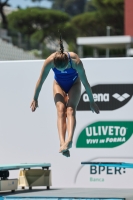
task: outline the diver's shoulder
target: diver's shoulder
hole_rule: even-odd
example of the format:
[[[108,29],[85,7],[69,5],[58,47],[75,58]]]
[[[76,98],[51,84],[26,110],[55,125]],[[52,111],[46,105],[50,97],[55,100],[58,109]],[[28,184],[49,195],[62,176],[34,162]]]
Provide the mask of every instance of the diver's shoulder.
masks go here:
[[[46,60],[50,61],[51,62],[54,60],[56,52],[53,53],[46,58]]]
[[[78,54],[77,54],[74,52],[69,52],[70,55],[72,59],[76,59],[79,58]]]
[[[74,63],[77,64],[80,62],[80,58],[79,58],[78,54],[77,54],[74,52],[69,52],[71,58]]]
[[[46,58],[44,62],[46,64],[44,65],[51,66],[52,69],[54,66],[54,60],[56,52],[54,53],[53,53]]]

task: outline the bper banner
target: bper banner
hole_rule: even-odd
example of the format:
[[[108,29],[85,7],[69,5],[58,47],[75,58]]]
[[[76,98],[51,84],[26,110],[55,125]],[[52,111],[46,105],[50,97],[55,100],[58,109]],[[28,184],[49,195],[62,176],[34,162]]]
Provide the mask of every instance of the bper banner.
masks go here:
[[[42,66],[44,61],[22,61],[0,62],[0,100],[1,104],[0,113],[0,140],[1,138],[0,152],[1,164],[22,163],[40,163],[42,162],[51,163],[52,177],[52,184],[54,188],[59,187],[76,187],[99,188],[132,188],[133,184],[133,169],[108,167],[100,168],[96,166],[91,167],[87,165],[85,167],[80,163],[84,161],[90,161],[129,162],[133,162],[133,86],[133,58],[100,58],[95,59],[82,59],[85,70],[89,83],[92,88],[94,99],[100,109],[100,114],[91,113],[89,105],[89,99],[82,84],[82,90],[81,97],[76,114],[76,127],[73,139],[73,146],[70,150],[71,158],[64,157],[59,151],[60,146],[57,125],[57,113],[53,98],[53,84],[54,74],[51,70],[41,90],[38,101],[39,106],[33,114],[31,111],[30,106],[33,96],[36,83],[39,77]],[[19,172],[17,171],[10,171],[10,178],[17,178]]]

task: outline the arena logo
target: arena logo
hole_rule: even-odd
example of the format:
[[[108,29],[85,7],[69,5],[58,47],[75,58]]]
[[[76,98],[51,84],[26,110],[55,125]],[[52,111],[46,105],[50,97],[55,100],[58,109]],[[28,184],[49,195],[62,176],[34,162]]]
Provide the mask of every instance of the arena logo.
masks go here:
[[[112,95],[114,98],[121,102],[125,100],[130,97],[130,95],[126,93],[122,94],[124,95],[119,95],[118,93],[114,93],[116,94]]]
[[[109,93],[101,94],[95,94],[94,92],[93,97],[95,102],[109,102]],[[89,102],[89,98],[87,94],[85,92],[83,95],[83,101],[85,102]]]
[[[106,84],[101,85],[97,85],[92,87],[93,94],[94,100],[97,104],[99,106],[100,110],[114,110],[119,108],[123,106],[128,103],[131,98],[132,98],[133,94],[133,84]],[[89,99],[89,98],[86,92],[84,92],[81,96],[81,98],[77,108],[77,110],[82,111],[86,111],[90,110]]]
[[[76,148],[113,148],[119,146],[123,144],[129,140],[133,133],[133,121],[100,121],[102,122],[97,122],[89,125],[82,130],[78,137],[76,144]]]

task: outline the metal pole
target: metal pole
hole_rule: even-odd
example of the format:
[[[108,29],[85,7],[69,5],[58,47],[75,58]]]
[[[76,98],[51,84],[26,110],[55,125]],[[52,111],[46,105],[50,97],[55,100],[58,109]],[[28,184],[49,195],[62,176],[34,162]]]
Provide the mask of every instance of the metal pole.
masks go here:
[[[78,48],[78,54],[80,58],[83,58],[83,46],[79,45]]]
[[[111,26],[106,26],[106,36],[110,36],[110,32]],[[109,48],[107,48],[106,51],[106,57],[109,57]]]
[[[126,57],[129,57],[130,55],[130,50],[131,46],[132,45],[128,44],[126,46]]]
[[[95,48],[93,50],[93,57],[99,57],[98,54],[98,50],[99,49]]]

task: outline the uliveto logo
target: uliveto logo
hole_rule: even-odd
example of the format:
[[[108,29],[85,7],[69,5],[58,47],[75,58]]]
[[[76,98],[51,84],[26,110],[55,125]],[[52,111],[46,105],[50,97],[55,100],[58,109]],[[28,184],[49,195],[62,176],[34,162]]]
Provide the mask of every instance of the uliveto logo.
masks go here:
[[[129,140],[133,133],[133,121],[99,121],[101,122],[96,122],[92,124],[90,124],[82,130],[77,139],[76,146],[76,148],[112,148],[117,147],[123,144]]]
[[[132,98],[133,92],[133,84],[106,84],[101,85],[97,85],[92,87],[92,89],[94,100],[97,104],[99,106],[100,110],[114,110],[119,108],[123,106]],[[84,92],[81,96],[81,98],[77,108],[77,110],[81,111],[90,110],[89,99],[89,98],[86,92]]]

